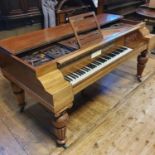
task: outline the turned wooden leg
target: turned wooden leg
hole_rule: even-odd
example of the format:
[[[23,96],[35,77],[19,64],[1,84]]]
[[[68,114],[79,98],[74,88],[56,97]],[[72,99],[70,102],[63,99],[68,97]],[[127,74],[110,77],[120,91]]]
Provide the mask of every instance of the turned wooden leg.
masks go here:
[[[69,117],[67,112],[64,112],[63,114],[58,117],[55,117],[54,120],[53,124],[55,129],[56,143],[57,141],[58,146],[63,146],[65,149],[66,145],[66,137],[67,123],[68,123]]]
[[[139,82],[141,82],[142,74],[146,65],[146,64],[148,60],[147,53],[149,52],[145,51],[142,51],[144,52],[140,52],[142,53],[138,56],[137,61],[138,61],[137,66],[137,78]]]
[[[22,89],[14,83],[12,82],[11,81],[11,85],[14,95],[15,95],[20,108],[20,112],[23,112],[26,104],[25,101],[25,94],[23,89]]]

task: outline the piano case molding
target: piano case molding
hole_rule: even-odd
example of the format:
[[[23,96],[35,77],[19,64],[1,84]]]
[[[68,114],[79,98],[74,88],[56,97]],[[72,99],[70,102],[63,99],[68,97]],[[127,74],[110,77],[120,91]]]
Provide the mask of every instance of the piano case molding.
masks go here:
[[[108,14],[101,14],[97,16],[98,22],[100,24],[102,33],[104,37],[99,42],[88,44],[86,46],[75,48],[72,47],[73,40],[77,42],[74,32],[70,24],[64,24],[56,27],[38,31],[16,37],[14,37],[0,41],[0,65],[3,75],[10,81],[14,93],[17,98],[18,103],[22,112],[26,106],[24,92],[29,92],[29,94],[33,96],[52,113],[53,117],[51,119],[53,123],[54,133],[58,146],[65,146],[67,139],[66,132],[69,119],[67,111],[72,107],[75,95],[114,69],[120,64],[127,60],[132,56],[138,56],[137,69],[137,77],[140,82],[142,74],[148,59],[147,54],[153,47],[152,43],[155,41],[155,37],[149,34],[149,32],[146,28],[144,23],[140,23],[124,20],[120,16]],[[84,25],[82,26],[79,34],[85,37],[85,32],[93,33],[98,27],[90,27],[91,18],[90,21],[85,20],[78,24]],[[62,51],[62,55],[56,55],[52,50],[57,50],[58,46]],[[102,68],[98,69],[98,64],[103,65]],[[83,74],[88,76],[81,80]],[[74,73],[73,77],[68,76]],[[109,64],[105,66],[105,62]],[[51,59],[44,59],[49,57]],[[50,56],[48,52],[50,52]],[[89,73],[93,72],[93,74]]]

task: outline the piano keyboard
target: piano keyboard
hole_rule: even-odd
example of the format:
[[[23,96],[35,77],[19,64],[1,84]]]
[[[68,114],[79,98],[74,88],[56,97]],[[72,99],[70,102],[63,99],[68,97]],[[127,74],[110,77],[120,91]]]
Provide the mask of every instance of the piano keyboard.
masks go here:
[[[98,58],[94,61],[86,66],[72,73],[70,73],[67,75],[65,75],[65,80],[69,81],[73,86],[80,82],[81,81],[85,79],[98,71],[102,69],[110,64],[123,56],[132,51],[132,49],[127,47],[123,47],[125,46],[117,48],[115,51],[114,51],[106,55],[102,56]]]

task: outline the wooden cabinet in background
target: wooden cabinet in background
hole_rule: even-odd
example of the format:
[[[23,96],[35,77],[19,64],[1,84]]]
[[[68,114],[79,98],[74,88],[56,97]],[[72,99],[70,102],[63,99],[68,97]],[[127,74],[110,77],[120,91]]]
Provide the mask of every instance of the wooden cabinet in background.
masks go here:
[[[108,13],[112,13],[121,15],[126,16],[134,14],[139,6],[145,4],[146,0],[104,0],[104,11]]]
[[[40,0],[0,0],[0,12],[1,24],[1,28],[3,25],[3,28],[11,28],[20,26],[25,25],[36,23],[41,21],[41,7]]]
[[[87,12],[91,11],[95,11],[98,14],[103,13],[103,11],[107,13],[111,13],[128,16],[134,14],[139,6],[145,3],[145,0],[98,0],[98,8],[95,8],[93,1],[94,0],[57,0],[58,2],[58,6],[57,4],[56,9],[57,25],[68,22],[68,17],[78,14]],[[0,0],[0,30],[2,26],[4,28],[3,29],[16,27],[28,25],[35,23],[43,23],[43,18],[41,8],[41,0]]]

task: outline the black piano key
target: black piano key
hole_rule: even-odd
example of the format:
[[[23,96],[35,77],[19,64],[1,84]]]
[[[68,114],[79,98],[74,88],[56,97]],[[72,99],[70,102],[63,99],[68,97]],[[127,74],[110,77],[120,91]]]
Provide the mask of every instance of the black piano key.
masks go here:
[[[96,61],[100,62],[100,64],[104,64],[103,63],[101,58]]]
[[[115,56],[119,55],[117,53],[113,52],[111,53]]]
[[[78,71],[74,72],[80,76],[82,75],[81,72]]]
[[[67,75],[67,77],[69,77],[72,81],[76,78],[71,77],[73,76]]]
[[[80,70],[76,71],[81,75],[85,74],[84,73],[84,72]]]
[[[113,52],[117,54],[123,53],[117,50]]]
[[[67,76],[65,76],[65,79],[70,82],[73,80]]]
[[[85,66],[90,69],[90,71],[93,69],[88,66]]]
[[[96,62],[100,65],[103,63],[101,62],[100,62],[97,58]]]
[[[101,57],[101,58],[98,59],[103,63],[107,61],[107,60]]]
[[[94,63],[98,66],[101,64],[95,61],[92,63]]]
[[[75,75],[78,79],[79,77],[80,76],[75,73],[71,73],[74,74],[74,77]]]
[[[79,71],[83,74],[85,74],[85,72],[84,71],[80,69]]]
[[[87,65],[87,66],[92,69],[96,68],[95,67],[94,65],[90,64]]]
[[[78,78],[73,74],[71,73],[68,75],[70,76],[74,79]]]
[[[90,69],[87,65],[85,68],[89,71],[91,71],[91,67]]]
[[[118,49],[116,50],[122,53],[124,50],[120,49]]]
[[[90,69],[89,69],[85,67],[81,68],[87,72],[89,72]]]
[[[113,57],[115,57],[115,55],[111,53],[109,54],[108,55],[108,56]]]
[[[77,74],[73,73],[72,74],[77,78],[79,78],[79,76]]]
[[[86,71],[81,68],[80,71],[82,71],[85,75]]]
[[[89,64],[94,68],[95,68],[97,67],[98,66],[93,63]]]
[[[126,47],[121,47],[118,49],[126,50],[128,48]]]
[[[104,56],[102,57],[108,60],[111,59],[111,58],[107,56]]]

